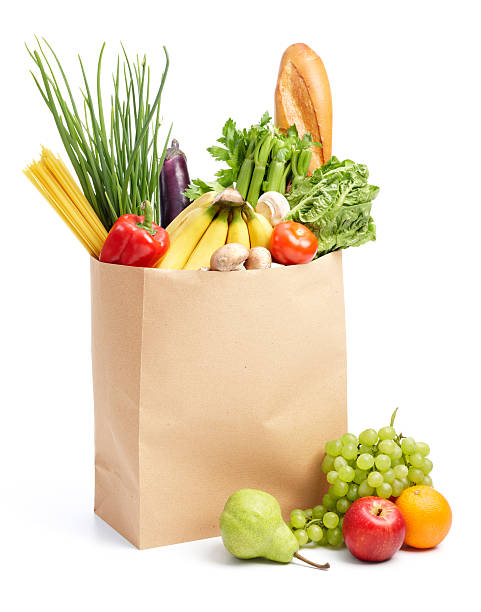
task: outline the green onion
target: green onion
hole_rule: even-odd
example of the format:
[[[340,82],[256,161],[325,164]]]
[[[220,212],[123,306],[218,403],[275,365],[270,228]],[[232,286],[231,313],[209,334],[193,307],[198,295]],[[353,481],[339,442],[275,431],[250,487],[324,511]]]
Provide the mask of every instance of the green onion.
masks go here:
[[[51,60],[37,38],[38,50],[27,49],[38,69],[39,75],[31,74],[54,119],[60,136],[84,193],[108,231],[119,216],[127,213],[142,214],[141,205],[144,200],[152,202],[155,222],[160,223],[160,202],[159,177],[171,131],[171,126],[159,155],[158,142],[160,122],[160,102],[169,66],[169,56],[164,46],[165,66],[154,100],[150,101],[150,70],[147,66],[145,55],[141,61],[130,62],[123,46],[123,64],[118,56],[113,81],[113,92],[110,97],[109,127],[105,117],[101,87],[101,66],[105,43],[101,49],[98,60],[95,92],[91,89],[80,55],[79,62],[83,79],[83,113],[81,117],[67,78],[60,62],[52,47],[44,40],[45,45],[50,53]],[[59,83],[63,83],[67,96],[63,94]]]

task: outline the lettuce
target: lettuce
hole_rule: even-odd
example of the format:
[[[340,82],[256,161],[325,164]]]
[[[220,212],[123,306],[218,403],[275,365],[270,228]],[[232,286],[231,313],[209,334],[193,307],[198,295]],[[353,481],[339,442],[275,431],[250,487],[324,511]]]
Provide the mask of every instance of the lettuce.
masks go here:
[[[317,257],[339,249],[361,245],[376,238],[376,229],[371,214],[371,202],[378,194],[379,188],[368,184],[369,169],[363,164],[357,164],[350,160],[339,161],[335,156],[330,161],[299,182],[287,196],[291,209],[286,219],[297,221],[307,226],[316,236],[319,242]]]

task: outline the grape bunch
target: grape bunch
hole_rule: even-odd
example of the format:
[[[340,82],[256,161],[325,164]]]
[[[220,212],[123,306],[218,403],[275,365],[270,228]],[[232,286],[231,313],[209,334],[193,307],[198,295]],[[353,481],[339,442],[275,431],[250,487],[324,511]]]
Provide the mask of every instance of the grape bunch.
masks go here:
[[[327,442],[325,448],[326,453],[321,466],[330,486],[322,500],[322,504],[307,510],[296,509],[291,512],[289,524],[301,547],[311,541],[316,543],[338,546],[343,542],[342,529],[343,517],[351,504],[359,498],[369,496],[385,498],[398,497],[404,489],[417,484],[432,486],[431,472],[434,464],[428,457],[430,450],[428,444],[397,434],[393,427],[397,409],[391,417],[390,425],[383,427],[378,431],[366,428],[358,437],[351,433],[346,433],[338,439]]]

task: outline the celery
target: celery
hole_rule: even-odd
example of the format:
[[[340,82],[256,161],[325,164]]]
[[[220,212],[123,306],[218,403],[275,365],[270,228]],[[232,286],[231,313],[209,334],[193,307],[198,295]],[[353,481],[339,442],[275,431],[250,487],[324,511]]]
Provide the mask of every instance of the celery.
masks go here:
[[[254,156],[255,165],[251,180],[247,197],[247,202],[255,206],[259,197],[264,178],[266,171],[266,167],[269,157],[272,145],[273,139],[272,133],[269,131],[260,141],[257,146]]]
[[[281,134],[277,128],[269,126],[270,118],[266,112],[259,123],[246,130],[239,130],[232,119],[228,119],[223,128],[221,137],[216,141],[224,146],[215,145],[207,149],[214,158],[227,164],[228,168],[221,169],[216,173],[217,183],[220,189],[235,185],[242,197],[255,206],[261,192],[274,191],[285,193],[288,182],[291,178],[295,183],[307,174],[312,154],[310,149],[313,145],[321,147],[320,143],[314,143],[310,135],[306,133],[301,140],[295,126],[291,126],[285,134]],[[213,183],[195,179],[185,192],[192,201],[212,188]]]

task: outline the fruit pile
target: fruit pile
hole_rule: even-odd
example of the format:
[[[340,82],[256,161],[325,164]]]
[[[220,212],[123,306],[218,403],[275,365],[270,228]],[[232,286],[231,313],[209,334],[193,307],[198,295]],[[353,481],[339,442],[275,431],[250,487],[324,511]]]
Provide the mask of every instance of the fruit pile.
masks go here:
[[[227,189],[219,194],[209,193],[199,198],[176,218],[167,229],[170,236],[171,245],[165,256],[158,265],[159,268],[197,270],[203,268],[209,268],[212,254],[226,243],[240,244],[247,248],[254,247],[268,248],[273,230],[268,220],[245,202],[235,189]]]
[[[431,472],[433,467],[432,461],[427,457],[430,451],[428,444],[397,434],[393,426],[397,409],[392,416],[390,424],[377,431],[373,429],[366,429],[357,437],[351,433],[346,433],[338,439],[327,442],[325,449],[326,454],[322,463],[322,470],[326,475],[330,487],[322,500],[322,504],[307,510],[296,509],[291,512],[289,525],[301,546],[306,544],[310,541],[339,547],[343,541],[342,527],[345,514],[353,502],[360,498],[374,496],[385,499],[399,497],[404,490],[414,485],[432,486]]]
[[[430,450],[427,444],[396,433],[394,425],[397,408],[392,415],[390,425],[378,430],[366,429],[357,437],[349,432],[327,443],[322,467],[330,486],[320,505],[308,510],[294,509],[288,523],[283,523],[278,502],[269,493],[248,489],[240,490],[230,496],[220,520],[221,535],[225,546],[234,556],[245,559],[259,557],[287,563],[294,557],[321,569],[328,569],[329,564],[319,565],[298,554],[299,548],[311,542],[339,547],[344,543],[353,555],[363,561],[378,562],[391,558],[404,544],[416,548],[431,548],[438,545],[448,534],[452,520],[451,508],[445,498],[433,488],[430,473],[434,464],[427,457]]]

